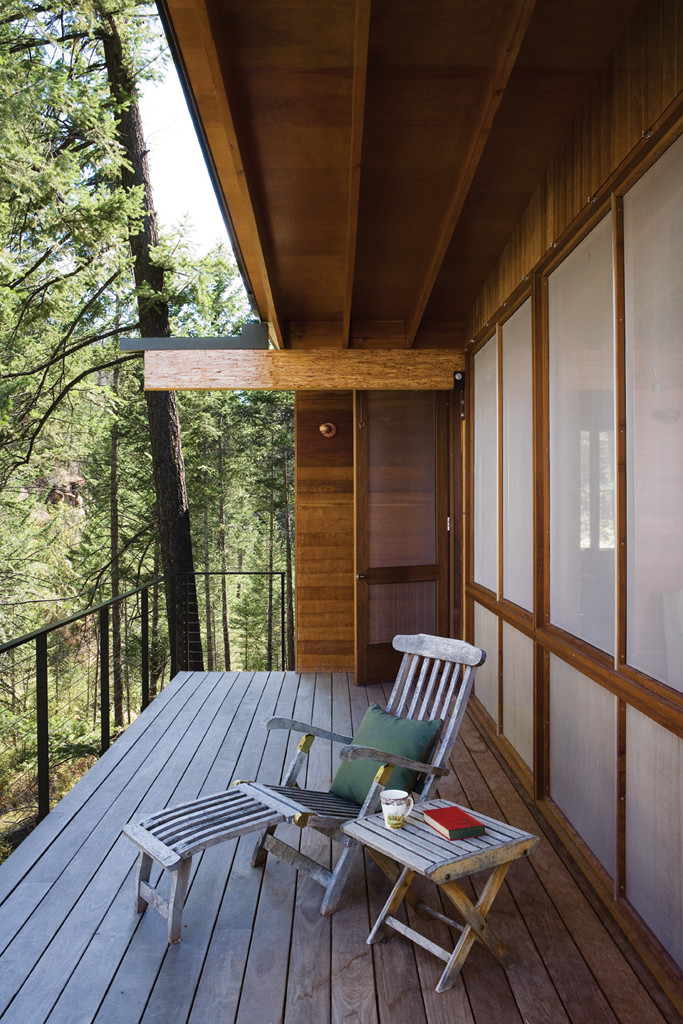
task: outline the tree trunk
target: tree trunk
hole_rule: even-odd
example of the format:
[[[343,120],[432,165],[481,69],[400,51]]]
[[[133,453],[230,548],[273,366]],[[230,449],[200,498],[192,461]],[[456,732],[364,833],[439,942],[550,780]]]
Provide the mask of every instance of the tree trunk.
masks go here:
[[[176,663],[178,668],[203,669],[190,524],[178,412],[174,392],[148,391],[146,395],[163,570],[167,583],[167,606],[170,635],[176,637]],[[131,230],[130,239],[134,276],[137,287],[140,333],[142,337],[170,337],[169,306],[163,297],[164,271],[153,259],[152,250],[158,243],[158,232],[145,145],[135,83],[129,68],[115,19],[107,11],[100,9],[103,47],[110,89],[119,114],[118,135],[126,158],[121,171],[123,185],[127,189],[141,188],[145,214],[141,229]],[[186,586],[189,621],[184,621],[181,602],[172,602],[170,595],[173,590],[177,592]],[[168,588],[172,574],[190,574],[177,579],[177,588]]]
[[[203,436],[203,468],[202,472],[203,488],[204,575],[204,584],[207,662],[208,670],[213,671],[215,667],[214,660],[214,645],[210,585],[211,579],[209,573],[210,567],[209,538],[209,520],[208,471],[207,465],[208,455],[208,445],[206,435]]]
[[[274,557],[274,488],[272,452],[271,446],[271,475],[269,519],[268,568],[269,568],[268,581],[267,628],[267,656],[266,667],[268,671],[272,671],[273,667],[273,583]]]
[[[118,475],[119,429],[118,416],[114,415],[111,430],[110,479],[110,543],[111,565],[111,598],[119,597],[120,592],[119,545],[119,486]],[[112,658],[114,721],[114,726],[121,729],[124,725],[122,649],[121,638],[121,602],[112,605]],[[118,395],[119,371],[117,367],[113,372],[112,391]]]
[[[227,672],[231,669],[231,656],[228,608],[227,567],[226,538],[225,492],[225,484],[223,454],[223,420],[221,416],[219,424],[218,459],[219,487],[219,546],[221,565],[221,609],[224,655],[224,667]]]
[[[162,679],[163,671],[163,660],[160,656],[159,633],[159,585],[155,582],[152,589],[152,614],[150,644],[151,651],[150,660],[150,698],[154,698],[158,691],[157,683]],[[158,546],[155,546],[153,569],[153,577],[155,581],[158,577],[160,561],[159,557]]]
[[[286,592],[285,596],[286,638],[286,665],[282,667],[294,671],[295,663],[294,636],[294,609],[293,586],[292,541],[291,507],[289,497],[289,466],[286,452],[283,459],[284,511],[285,553],[285,584]]]

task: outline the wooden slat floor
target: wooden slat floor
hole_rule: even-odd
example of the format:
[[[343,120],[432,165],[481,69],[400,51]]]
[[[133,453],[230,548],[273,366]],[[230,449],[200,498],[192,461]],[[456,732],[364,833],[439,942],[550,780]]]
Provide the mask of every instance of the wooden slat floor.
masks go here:
[[[515,950],[515,963],[504,971],[484,947],[475,946],[454,989],[439,996],[433,991],[443,965],[400,936],[370,948],[364,943],[388,885],[369,858],[358,862],[343,908],[329,919],[319,916],[320,888],[271,858],[265,869],[250,868],[251,837],[222,844],[195,858],[180,944],[166,947],[166,922],[151,909],[139,918],[132,911],[135,849],[119,832],[132,815],[223,788],[236,778],[277,780],[293,744],[284,732],[266,732],[259,724],[275,712],[350,733],[371,699],[383,700],[381,688],[355,688],[345,674],[187,673],[179,675],[0,869],[0,1020],[20,1024],[132,1024],[139,1021],[172,1024],[241,1024],[354,1022],[373,1024],[673,1024],[681,1019],[638,958],[547,835],[530,861],[515,863],[490,915],[491,924]],[[536,833],[542,827],[469,716],[452,758],[454,771],[439,793]],[[308,784],[327,785],[333,763],[328,745],[317,740],[310,755]],[[307,851],[326,861],[330,846],[313,832],[285,826]],[[442,924],[433,924],[433,937],[445,944]],[[425,896],[432,899],[437,890],[425,883]]]

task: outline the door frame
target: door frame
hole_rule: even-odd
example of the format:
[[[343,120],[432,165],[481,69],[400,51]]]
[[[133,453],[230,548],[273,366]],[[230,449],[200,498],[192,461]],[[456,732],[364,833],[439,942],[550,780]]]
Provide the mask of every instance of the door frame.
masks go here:
[[[453,426],[453,393],[441,390],[432,392],[435,402],[435,429],[436,437],[435,470],[436,562],[432,565],[368,568],[367,533],[364,528],[363,511],[368,509],[368,428],[363,407],[364,390],[354,392],[354,489],[355,501],[354,524],[355,550],[355,660],[357,685],[364,685],[369,675],[388,674],[388,682],[395,674],[400,658],[391,648],[390,644],[369,645],[370,627],[369,587],[374,584],[429,581],[433,580],[437,583],[436,604],[436,632],[445,635],[452,633],[453,609],[452,578],[455,565],[462,555],[461,516],[457,515],[459,540],[454,546],[454,508],[462,509],[462,504],[453,504],[457,494],[462,498],[462,475],[450,471],[454,465],[455,437],[457,432],[458,465],[462,468],[462,452],[460,420],[456,431]],[[376,648],[375,657],[369,656],[371,646]],[[456,475],[461,476],[455,487],[452,479]],[[462,584],[462,572],[456,577]]]

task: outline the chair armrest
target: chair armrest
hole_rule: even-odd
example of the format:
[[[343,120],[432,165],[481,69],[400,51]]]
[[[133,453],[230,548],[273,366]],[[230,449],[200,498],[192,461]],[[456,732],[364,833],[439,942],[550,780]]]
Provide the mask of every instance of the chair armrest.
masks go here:
[[[403,756],[375,749],[354,744],[349,744],[340,749],[340,757],[345,760],[354,760],[365,759],[374,760],[386,764],[408,768],[422,773],[440,776],[449,775],[449,769],[413,760]]]
[[[261,724],[267,729],[285,729],[306,734],[310,734],[315,736],[344,744],[350,744],[352,737],[335,733],[326,729],[292,719],[284,718],[274,717]]]

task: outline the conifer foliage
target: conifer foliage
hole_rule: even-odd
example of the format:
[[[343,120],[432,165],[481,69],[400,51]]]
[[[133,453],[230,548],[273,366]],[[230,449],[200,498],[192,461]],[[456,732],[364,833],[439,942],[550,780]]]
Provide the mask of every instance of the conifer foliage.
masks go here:
[[[145,397],[140,357],[120,350],[120,337],[140,335],[234,335],[250,315],[233,256],[223,245],[202,256],[186,247],[183,228],[157,233],[140,124],[135,124],[138,88],[147,77],[162,74],[165,59],[154,7],[129,0],[72,0],[58,7],[33,0],[4,0],[0,9],[0,644],[168,572],[199,570],[194,598],[198,610],[191,659],[211,669],[292,667],[293,412],[291,396],[259,393],[186,393]],[[89,620],[52,634],[50,642],[51,756],[56,797],[97,750],[96,626]],[[35,682],[32,650],[0,654],[0,813],[20,824],[35,783]],[[123,603],[112,621],[113,728],[123,728],[139,708],[139,598]],[[169,626],[162,584],[151,590],[151,693],[169,679]]]

